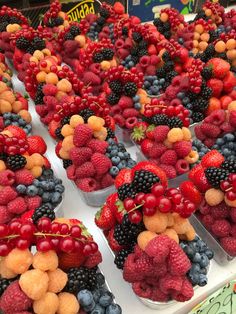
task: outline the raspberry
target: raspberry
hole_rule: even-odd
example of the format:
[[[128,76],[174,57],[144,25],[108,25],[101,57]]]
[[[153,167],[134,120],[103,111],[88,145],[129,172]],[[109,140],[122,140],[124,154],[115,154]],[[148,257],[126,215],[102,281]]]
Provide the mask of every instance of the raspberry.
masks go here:
[[[76,178],[76,177],[75,173],[76,169],[75,165],[70,165],[70,166],[66,168],[67,177],[71,180],[75,180]]]
[[[43,87],[43,92],[45,96],[55,96],[58,90],[56,86],[52,84],[45,84]]]
[[[34,210],[39,207],[40,207],[40,206],[42,203],[42,199],[41,197],[37,195],[38,196],[30,197],[25,197],[25,200],[27,205],[27,209],[30,210]]]
[[[179,159],[176,164],[176,166],[175,164],[177,174],[180,175],[185,173],[189,171],[190,170],[189,165],[189,164],[186,160],[182,159]]]
[[[112,166],[112,164],[109,158],[106,156],[102,154],[98,153],[94,153],[91,158],[91,161],[93,165],[96,170],[97,174],[101,175],[104,174],[109,171],[109,170]]]
[[[57,311],[59,304],[59,300],[56,294],[51,292],[46,292],[46,293],[43,297],[38,300],[34,301],[33,305],[33,309],[35,313],[55,313]],[[49,311],[50,308],[50,312]]]
[[[135,263],[135,267],[136,271],[142,273],[144,275],[148,275],[152,273],[153,267],[153,259],[146,254],[142,254],[136,261]]]
[[[12,214],[8,211],[6,206],[4,206],[0,205],[0,223],[7,223],[13,218],[13,214]]]
[[[54,250],[49,250],[51,251],[43,252],[38,251],[33,257],[33,262],[32,264],[35,269],[39,269],[43,271],[54,271],[58,266],[58,257]]]
[[[164,164],[161,164],[159,165],[162,170],[165,170],[163,171],[167,174],[166,175],[168,178],[169,179],[175,178],[177,174],[175,168],[173,166]]]
[[[58,314],[71,313],[78,313],[80,307],[76,297],[72,294],[71,293],[63,292],[58,295],[59,301],[59,306],[57,310],[57,312]]]
[[[102,262],[102,256],[100,252],[101,251],[97,251],[96,253],[89,256],[87,258],[83,265],[84,266],[88,268],[92,268],[95,267]]]
[[[1,310],[5,313],[10,313],[21,312],[29,309],[32,305],[32,301],[21,289],[19,285],[19,281],[17,280],[10,284],[4,292],[1,298],[0,306]]]
[[[11,213],[20,214],[27,210],[27,205],[23,197],[18,197],[8,203],[7,208],[7,210]]]
[[[200,213],[204,215],[206,215],[210,213],[211,209],[211,208],[205,201],[204,199],[203,202],[200,204],[199,209]]]
[[[96,190],[97,186],[97,182],[92,178],[85,178],[77,180],[76,179],[76,184],[79,189],[85,192],[91,192]]]
[[[125,122],[126,122],[124,118],[121,114],[115,114],[114,117],[113,117],[116,123],[117,124],[121,127],[124,127],[125,126]]]
[[[170,251],[169,257],[168,260],[168,264],[170,273],[174,275],[178,275],[181,276],[186,274],[191,267],[191,265],[190,261],[187,256],[178,244],[173,240],[171,240]]]
[[[179,158],[183,158],[187,156],[190,152],[192,148],[192,145],[190,141],[181,141],[174,143],[173,148],[174,149],[176,153]]]
[[[167,138],[170,143],[174,143],[180,141],[184,140],[183,139],[183,133],[181,129],[179,128],[172,128],[168,133]]]
[[[216,219],[212,226],[212,231],[216,236],[221,238],[223,237],[227,237],[229,235],[231,227],[229,222],[227,220],[223,219],[218,219],[217,221]]]
[[[134,253],[130,253],[132,254],[129,254],[125,261],[123,271],[123,277],[126,281],[131,283],[136,281],[140,281],[143,280],[144,277],[142,273],[140,273],[136,272],[135,266],[136,264],[136,256]]]
[[[212,226],[214,222],[214,218],[209,214],[204,216],[203,216],[201,220],[202,220],[202,222],[209,231],[211,231]]]
[[[234,208],[231,208],[231,209],[224,203],[226,202],[223,202],[219,204],[220,205],[210,207],[210,211],[212,216],[216,219],[221,219],[229,217],[229,216]],[[236,215],[235,217],[235,223],[236,221]],[[233,221],[232,217],[231,218]],[[236,214],[236,211],[235,212]]]
[[[160,288],[164,294],[169,294],[173,292],[180,292],[182,287],[183,282],[183,278],[182,277],[177,275],[175,276],[174,276],[170,274],[166,274],[162,279],[161,277],[159,284]]]
[[[162,125],[155,127],[155,129],[153,130],[153,134],[155,141],[160,142],[164,142],[167,137],[168,133],[170,129],[169,127],[164,125]]]
[[[90,160],[90,159],[92,155],[92,149],[87,147],[83,147],[77,148],[79,147],[75,147],[70,150],[70,158],[75,166],[80,166],[84,163]]]
[[[202,131],[201,125],[197,125],[194,129],[195,135],[197,138],[198,139],[202,141],[206,139],[206,136]]]
[[[79,124],[74,130],[73,142],[75,146],[79,147],[86,146],[87,142],[88,142],[91,140],[93,133],[92,129],[90,129],[87,125],[81,124]]]
[[[231,209],[230,207],[230,215],[231,219],[235,224],[236,222],[236,207],[232,207]]]
[[[76,179],[80,179],[88,177],[93,177],[95,174],[95,169],[92,163],[90,162],[85,162],[85,163],[80,166],[81,167],[76,168],[75,174],[76,178]]]
[[[13,184],[15,180],[15,173],[13,171],[6,169],[8,170],[1,171],[0,174],[0,185],[5,186],[9,186]]]
[[[230,237],[227,237],[220,239],[220,242],[225,251],[232,256],[236,256],[236,238]]]
[[[30,185],[32,184],[35,178],[34,177],[29,170],[25,169],[21,169],[15,172],[15,181],[17,185],[19,184]]]
[[[215,143],[216,139],[214,138],[215,139],[211,138],[208,138],[203,141],[205,142],[203,142],[206,147],[211,148]]]
[[[157,287],[153,287],[152,292],[151,300],[158,302],[165,302],[169,301],[169,296],[161,291],[162,290]]]
[[[231,228],[230,235],[232,235],[235,239],[236,237],[236,224],[232,225]]]
[[[203,122],[201,126],[201,130],[207,137],[214,138],[218,137],[218,135],[219,135],[221,131],[219,127],[215,125],[208,123]]]
[[[160,236],[158,236],[149,241],[146,247],[145,248],[145,253],[154,258],[155,263],[163,263],[168,255],[170,251],[170,245],[171,243],[170,238],[164,235]]]
[[[17,196],[17,194],[15,190],[11,187],[9,186],[4,187],[1,191],[0,196],[0,205],[7,205],[10,201],[14,200]]]
[[[47,109],[50,111],[51,110],[49,113],[51,117],[52,118],[50,119],[51,121],[54,115],[54,112],[52,112],[53,111],[54,111],[56,107],[58,103],[57,99],[55,97],[51,96],[44,96],[43,99],[44,103],[47,105]],[[49,119],[49,116],[48,117]]]
[[[96,139],[92,139],[92,141],[91,139],[87,145],[91,150],[92,148],[93,153],[97,152],[103,154],[107,153],[106,152],[107,146],[108,148],[108,143],[105,141],[98,140]]]
[[[170,149],[166,151],[165,151],[161,157],[160,159],[160,163],[168,165],[170,165],[174,166],[176,164],[177,160],[177,156],[175,151]]]
[[[123,116],[125,119],[135,117],[139,116],[137,115],[139,114],[137,110],[133,108],[126,108],[123,112]]]
[[[183,284],[180,292],[173,292],[172,294],[172,298],[177,301],[182,302],[188,301],[189,300],[193,297],[194,293],[192,284],[187,280],[189,279],[185,279],[183,282]]]
[[[215,110],[217,111],[213,111],[209,116],[204,119],[204,122],[211,123],[215,125],[219,126],[223,123],[225,122],[225,110]]]
[[[110,186],[114,184],[114,180],[110,174],[108,173],[106,174],[102,177],[101,184],[102,188],[105,188]]]
[[[52,271],[48,271],[49,282],[48,285],[48,290],[49,292],[58,293],[63,290],[67,282],[68,278],[67,274],[60,269],[58,267],[56,270]]]
[[[146,282],[140,281],[141,282],[136,282],[132,284],[132,287],[136,295],[138,295],[140,297],[150,299],[152,295],[152,286],[147,284]]]
[[[224,193],[220,190],[213,188],[209,188],[205,193],[205,199],[208,205],[213,206],[219,205],[224,199]]]
[[[164,144],[160,143],[154,143],[150,149],[149,152],[149,156],[152,158],[159,158],[167,149],[167,148]]]

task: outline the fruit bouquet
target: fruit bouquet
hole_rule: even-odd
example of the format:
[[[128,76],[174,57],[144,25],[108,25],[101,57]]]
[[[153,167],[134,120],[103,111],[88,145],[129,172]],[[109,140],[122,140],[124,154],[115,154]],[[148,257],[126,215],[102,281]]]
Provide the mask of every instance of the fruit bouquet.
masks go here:
[[[201,163],[192,169],[189,174],[189,178],[197,190],[203,194],[203,200],[199,207],[199,209],[196,213],[197,217],[210,233],[219,243],[221,247],[219,254],[227,254],[232,257],[236,256],[235,224],[236,221],[235,216],[235,206],[236,202],[235,185],[235,161],[232,159],[225,159],[223,155],[216,150],[212,150],[202,157]]]
[[[12,44],[11,40],[12,34],[14,37],[14,33],[20,30],[24,25],[28,25],[28,21],[26,17],[19,11],[17,9],[13,9],[4,5],[4,6],[1,7],[0,12],[0,44],[2,52],[4,52],[5,56],[9,59],[13,59],[14,50],[14,46]]]
[[[57,144],[56,148],[56,152],[59,158],[63,159],[63,164],[66,169],[67,175],[70,180],[73,180],[87,203],[92,206],[100,206],[104,202],[106,198],[114,189],[114,179],[120,171],[122,169],[127,167],[131,168],[135,165],[135,161],[131,157],[129,153],[127,152],[123,143],[118,143],[114,136],[114,132],[111,132],[105,125],[105,119],[94,115],[85,116],[85,110],[83,116],[79,115],[73,115],[61,129],[64,139]]]
[[[0,224],[0,254],[1,258],[0,263],[0,309],[6,314],[20,313],[61,314],[69,313],[73,314],[84,313],[96,313],[105,311],[109,314],[115,313],[119,314],[122,312],[120,306],[114,303],[114,297],[111,292],[107,289],[104,276],[99,272],[98,265],[102,260],[98,247],[82,222],[75,219],[63,219],[59,218],[55,220],[47,217],[42,217],[36,223],[29,219],[14,219],[8,224]]]
[[[48,160],[44,155],[47,147],[42,137],[38,136],[32,136],[26,137],[26,133],[20,128],[14,125],[6,128],[0,133],[0,182],[1,188],[0,211],[0,223],[7,223],[16,217],[23,214],[27,216],[34,216],[35,219],[46,212],[55,218],[55,213],[59,210],[58,206],[62,201],[64,187],[61,180],[56,178]]]
[[[167,188],[167,178],[163,170],[149,162],[145,161],[139,163],[131,169],[123,169],[115,179],[117,191],[108,197],[105,203],[95,217],[95,222],[103,231],[111,248],[115,255],[115,263],[118,268],[123,270],[123,278],[131,284],[134,291],[145,303],[156,302],[168,302],[172,300],[183,302],[191,299],[194,293],[193,287],[207,285],[207,274],[210,261],[213,257],[213,253],[207,246],[196,234],[188,219],[197,208],[202,199],[201,193],[197,190],[191,182],[184,182],[180,185],[180,189]]]

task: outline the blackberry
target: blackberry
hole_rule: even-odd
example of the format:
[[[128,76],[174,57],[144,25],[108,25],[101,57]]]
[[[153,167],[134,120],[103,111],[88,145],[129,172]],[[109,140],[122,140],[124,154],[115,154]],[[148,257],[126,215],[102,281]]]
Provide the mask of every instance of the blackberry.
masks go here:
[[[71,116],[66,116],[62,118],[61,122],[61,126],[63,126],[70,123],[70,120]]]
[[[9,24],[17,24],[21,25],[22,23],[22,21],[18,18],[16,16],[12,16],[10,17],[9,18]]]
[[[0,278],[0,296],[2,295],[7,288],[12,282],[14,280],[4,278]]]
[[[17,155],[19,154],[16,155],[8,156],[6,161],[7,165],[10,169],[14,171],[22,168],[26,165],[27,161],[25,157],[21,155]]]
[[[200,20],[198,19],[208,20],[208,18],[205,14],[205,11],[204,10],[200,10],[195,17],[194,20],[195,21]]]
[[[218,39],[218,33],[214,30],[210,30],[209,33],[210,37],[209,42],[213,42]]]
[[[1,22],[0,25],[0,32],[2,32],[6,31],[6,28],[8,24],[8,22]]]
[[[63,24],[64,22],[63,18],[61,17],[56,17],[53,21],[54,26],[59,26]]]
[[[186,96],[187,97],[191,100],[189,101],[193,101],[199,96],[195,93],[190,91],[190,92],[187,93]]]
[[[134,97],[136,94],[138,90],[138,88],[136,84],[137,83],[131,82],[127,82],[124,86],[124,92],[125,96],[132,97]]]
[[[66,159],[68,160],[64,159],[63,160],[63,168],[66,169],[71,165],[72,165],[72,160]]]
[[[64,35],[64,39],[65,41],[70,40],[74,40],[74,36],[69,32]]]
[[[209,44],[204,52],[204,53],[208,58],[212,58],[214,56],[215,52],[215,48],[213,44]]]
[[[163,36],[164,35],[166,39],[170,39],[171,37],[171,31],[168,31],[164,32]]]
[[[171,61],[171,59],[170,55],[168,51],[165,51],[162,56],[162,60],[165,62]]]
[[[138,55],[141,59],[142,56],[144,56],[148,55],[148,51],[145,49],[141,49],[138,51]]]
[[[128,36],[129,29],[127,28],[129,27],[123,27],[122,30],[122,35],[124,36]]]
[[[124,183],[126,184],[124,184],[118,188],[118,193],[119,199],[123,201],[125,198],[129,197],[134,198],[136,194],[136,190],[132,184]]]
[[[163,22],[159,19],[161,18],[155,18],[153,22],[154,26],[158,27],[163,26]]]
[[[115,138],[115,134],[114,131],[113,131],[109,128],[107,128],[107,135],[106,140],[110,139],[111,138]]]
[[[139,43],[138,42],[142,41],[143,38],[141,34],[137,32],[133,32],[132,34],[132,38],[135,42]]]
[[[2,152],[0,152],[0,160],[6,161],[8,156],[6,153]]]
[[[27,50],[27,49],[30,45],[30,41],[24,37],[22,36],[20,36],[16,41],[16,47],[21,50]]]
[[[70,33],[74,36],[80,35],[81,33],[80,28],[78,26],[74,25],[73,24],[70,28]]]
[[[86,124],[87,122],[87,121],[89,118],[90,117],[94,115],[94,111],[88,108],[81,110],[79,114],[84,120]]]
[[[118,103],[120,99],[120,96],[114,93],[112,93],[107,96],[107,101],[110,105],[114,105]]]
[[[207,180],[211,186],[215,188],[219,188],[220,186],[221,181],[225,180],[227,179],[229,174],[228,170],[223,169],[214,167],[210,167],[205,170],[205,173]]]
[[[161,68],[157,69],[156,74],[158,78],[164,78],[166,76],[166,72],[164,68],[165,67],[159,67]]]
[[[104,8],[101,8],[100,12],[100,16],[101,16],[106,19],[110,16],[110,14],[108,10]]]
[[[203,112],[207,109],[209,104],[208,100],[201,98],[200,98],[196,101],[197,109],[198,111]]]
[[[26,49],[26,52],[32,55],[33,55],[33,54],[36,49],[31,45]]]
[[[134,64],[137,64],[139,61],[139,57],[137,56],[132,56],[130,61],[133,61]]]
[[[165,22],[164,24],[163,22],[163,30],[164,32],[169,31],[171,30],[171,26],[169,22]]]
[[[44,204],[39,207],[35,209],[33,216],[32,214],[32,219],[34,224],[37,224],[39,219],[43,217],[48,217],[52,222],[55,218],[55,214],[54,210],[50,208],[47,204]]]
[[[192,116],[191,117],[194,123],[202,121],[204,118],[204,114],[200,112],[193,112]]]
[[[213,72],[212,74],[212,69],[208,67],[206,67],[201,71],[201,75],[202,75],[204,79],[209,80],[211,77],[212,79]]]
[[[171,72],[167,73],[166,78],[167,81],[171,82],[171,81],[174,77],[178,75],[179,74],[175,71],[169,71]]]
[[[99,17],[96,22],[98,22],[96,23],[100,26],[103,26],[105,24],[106,20],[104,17]]]
[[[167,61],[164,65],[163,67],[164,71],[169,72],[173,71],[174,67],[174,62],[172,61]]]
[[[123,269],[125,261],[129,254],[132,253],[133,250],[129,248],[125,248],[125,249],[120,250],[117,254],[115,258],[114,262],[118,269]]]
[[[39,37],[35,37],[31,43],[34,49],[37,50],[42,50],[46,47],[45,42],[42,38]]]
[[[138,47],[140,49],[147,49],[148,44],[147,43],[145,40],[141,40],[143,41],[139,42]]]
[[[162,125],[167,125],[168,121],[168,119],[169,119],[167,115],[163,114],[158,114],[156,115],[155,115],[151,118],[152,124],[157,125],[155,126]]]
[[[95,63],[99,63],[103,61],[104,60],[103,55],[102,53],[98,52],[99,53],[95,53],[93,56],[93,60]]]
[[[41,104],[43,104],[43,100],[44,94],[42,90],[44,85],[43,83],[40,83],[37,88],[37,91],[35,96],[34,101],[36,105]]]
[[[218,53],[218,58],[220,58],[225,60],[229,59],[227,57],[227,54],[224,52],[220,53]]]
[[[138,51],[139,51],[138,47],[133,47],[130,52],[132,56],[137,56],[138,55]]]
[[[105,60],[112,60],[114,55],[114,51],[110,48],[104,48],[101,53],[102,53],[104,61]]]
[[[116,94],[121,94],[123,89],[123,87],[122,83],[118,80],[114,81],[112,81],[109,85],[109,86],[113,93],[114,92]]]
[[[91,291],[98,287],[96,272],[97,268],[92,268],[90,269],[85,267],[81,267],[79,268],[70,268],[67,272],[68,279],[66,284],[65,291],[76,294],[80,291],[86,289]]]
[[[139,170],[141,171],[135,171],[135,175],[133,180],[133,184],[135,187],[136,192],[140,192],[149,193],[151,190],[152,186],[160,181],[159,177],[157,176],[153,173],[149,171],[143,170]]]
[[[171,128],[181,128],[183,127],[183,123],[181,119],[178,117],[171,117],[170,119],[169,117],[167,124],[169,127],[169,128],[173,129]]]
[[[61,133],[61,129],[63,128],[59,127],[55,130],[55,134],[58,139],[63,140],[64,138],[64,137]]]
[[[212,90],[212,89],[206,86],[205,86],[202,88],[201,95],[203,98],[208,100],[211,96],[213,91]]]
[[[230,160],[226,160],[222,163],[221,167],[226,170],[230,172],[231,173],[236,173],[236,161],[234,160],[228,159]]]

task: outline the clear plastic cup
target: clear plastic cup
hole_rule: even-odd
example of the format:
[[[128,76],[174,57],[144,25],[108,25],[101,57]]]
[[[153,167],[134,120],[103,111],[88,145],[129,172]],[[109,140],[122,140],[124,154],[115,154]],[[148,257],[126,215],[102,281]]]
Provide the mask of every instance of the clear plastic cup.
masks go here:
[[[104,189],[99,190],[91,192],[85,192],[81,190],[79,190],[80,193],[83,199],[86,203],[88,205],[94,207],[101,207],[105,202],[108,196],[116,191],[116,189],[114,185],[111,185],[111,186]]]
[[[134,145],[133,141],[131,140],[131,136],[132,130],[130,129],[120,128],[120,127],[116,125],[116,129],[115,134],[118,139],[119,142],[123,143],[126,147],[130,147]]]
[[[64,217],[64,213],[62,205],[64,200],[64,196],[63,194],[62,200],[54,209],[55,214],[57,218]]]

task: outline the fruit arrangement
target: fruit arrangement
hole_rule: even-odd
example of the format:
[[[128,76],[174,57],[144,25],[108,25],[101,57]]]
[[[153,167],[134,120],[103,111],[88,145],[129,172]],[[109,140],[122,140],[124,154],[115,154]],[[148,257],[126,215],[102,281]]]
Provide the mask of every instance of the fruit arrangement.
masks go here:
[[[199,158],[198,153],[192,149],[191,133],[188,128],[182,126],[182,121],[177,117],[170,118],[164,114],[157,115],[154,115],[151,119],[151,124],[149,125],[142,122],[137,124],[132,134],[132,138],[137,141],[140,146],[141,153],[140,158],[148,159],[152,162],[160,167],[166,174],[169,180],[175,178],[188,172],[191,166],[197,162]]]
[[[106,287],[104,276],[99,272],[98,265],[102,259],[97,245],[83,224],[74,218],[69,220],[60,218],[53,220],[46,216],[33,223],[30,219],[16,219],[9,223],[0,225],[0,235],[1,243],[0,248],[1,264],[0,279],[0,309],[7,314],[25,311],[25,313],[61,313],[90,313],[94,310],[106,310],[108,314],[117,313],[121,313],[121,307],[113,302],[114,297]],[[31,253],[31,246],[36,247],[36,252]],[[15,302],[9,302],[13,297]]]
[[[220,244],[227,253],[232,256],[236,255],[235,229],[235,218],[234,214],[235,204],[236,201],[234,184],[235,178],[235,161],[230,159],[225,159],[223,155],[216,150],[212,150],[202,157],[201,163],[192,169],[189,174],[189,178],[195,186],[194,189],[198,189],[203,195],[203,200],[196,214],[198,218],[212,235],[218,240]]]
[[[180,190],[173,188],[167,188],[167,179],[163,170],[150,162],[145,161],[138,164],[130,170],[126,169],[121,171],[114,181],[118,191],[110,195],[95,217],[95,222],[103,231],[111,248],[115,254],[115,263],[118,268],[123,270],[123,276],[126,281],[130,282],[135,293],[140,297],[160,302],[167,302],[174,299],[183,302],[189,300],[193,295],[193,286],[197,285],[204,286],[207,282],[207,269],[209,262],[213,257],[213,253],[202,240],[197,237],[194,229],[188,219],[202,201],[201,193],[195,188],[191,182],[181,184]],[[173,279],[175,283],[173,290],[169,286]],[[200,243],[197,250],[195,243]]]

